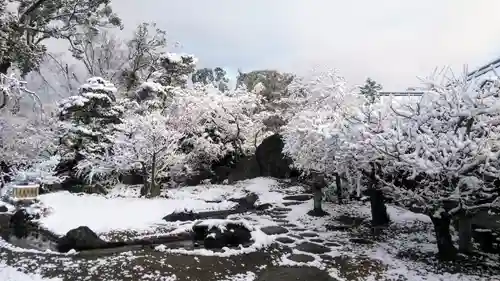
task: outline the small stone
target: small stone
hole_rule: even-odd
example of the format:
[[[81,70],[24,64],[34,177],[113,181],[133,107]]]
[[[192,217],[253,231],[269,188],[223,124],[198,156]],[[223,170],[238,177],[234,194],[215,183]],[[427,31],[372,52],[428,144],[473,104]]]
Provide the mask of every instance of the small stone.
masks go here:
[[[329,224],[325,226],[326,229],[330,231],[347,231],[353,226],[347,225],[339,225]]]
[[[311,242],[320,243],[322,243],[325,241],[323,239],[317,238],[313,238],[308,240]]]
[[[293,228],[298,226],[292,223],[285,223],[280,225],[283,227],[288,228]]]
[[[271,214],[271,217],[278,219],[283,219],[288,217],[287,215],[281,214]]]
[[[286,206],[293,206],[303,204],[303,201],[286,201],[288,202],[283,202],[283,205]]]
[[[306,233],[300,233],[299,235],[304,238],[312,237],[316,237],[320,236],[316,233],[308,232],[304,232]]]
[[[306,281],[335,281],[336,279],[332,277],[324,270],[319,269],[315,267],[285,267],[268,267],[261,272],[255,280],[256,281],[276,281],[283,280]]]
[[[314,261],[314,257],[310,256],[311,255],[301,254],[292,254],[292,255],[288,257],[288,259],[297,262],[309,262]]]
[[[327,261],[331,261],[335,259],[332,257],[333,256],[323,254],[323,255],[318,256],[323,260]]]
[[[332,250],[326,247],[315,243],[308,242],[304,242],[295,247],[295,248],[300,251],[316,254],[323,254],[331,251]]]
[[[299,227],[296,227],[291,230],[295,231],[306,231],[307,229]]]
[[[2,205],[0,207],[0,213],[8,212],[8,208],[6,206]]]
[[[342,246],[342,245],[336,242],[327,242],[323,244],[330,247],[338,247]]]
[[[304,194],[300,195],[292,195],[283,197],[283,200],[298,201],[307,201],[311,199],[312,199],[313,196],[309,194]]]
[[[360,244],[369,245],[373,244],[374,242],[370,240],[362,238],[351,238],[350,241],[354,243]]]
[[[280,237],[276,238],[276,242],[277,241],[284,244],[290,244],[295,242],[295,240],[289,237],[285,236],[286,237]]]
[[[281,207],[277,207],[273,209],[273,211],[282,212],[288,212],[292,210],[291,208]]]
[[[288,223],[288,220],[282,219],[274,219],[272,220],[278,223]]]
[[[261,228],[261,231],[268,235],[274,235],[287,233],[289,232],[286,228],[279,226],[267,226],[269,227],[265,227]]]

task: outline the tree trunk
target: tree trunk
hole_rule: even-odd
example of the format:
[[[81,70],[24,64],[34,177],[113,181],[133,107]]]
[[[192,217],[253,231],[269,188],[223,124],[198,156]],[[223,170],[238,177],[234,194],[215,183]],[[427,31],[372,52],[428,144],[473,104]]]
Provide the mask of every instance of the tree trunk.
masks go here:
[[[6,107],[8,102],[7,99],[8,99],[6,93],[2,91],[0,91],[0,95],[2,95],[0,98],[0,109],[2,109]],[[0,73],[6,75],[9,68],[10,68],[11,64],[10,62],[4,62],[0,63]]]
[[[315,212],[321,212],[323,211],[322,206],[322,192],[320,188],[316,187],[314,187],[313,194],[313,199],[314,203],[313,210]]]
[[[465,215],[459,217],[459,229],[458,227],[459,235],[459,251],[463,253],[471,253],[472,251],[472,218],[469,216]]]
[[[442,214],[442,217],[431,217],[434,227],[438,249],[438,255],[439,259],[446,261],[454,260],[456,258],[457,250],[453,244],[450,232],[450,218],[446,214]]]
[[[147,175],[147,171],[145,166],[143,163],[142,170],[143,184],[143,186],[140,191],[140,195],[145,197],[146,196],[149,194],[149,184]]]
[[[385,199],[382,191],[377,188],[377,183],[375,166],[376,165],[372,164],[372,170],[370,174],[369,185],[370,183],[369,190],[370,200],[372,219],[372,225],[373,227],[388,225],[390,221],[385,204]]]
[[[342,192],[341,180],[340,175],[337,174],[336,177],[336,193],[339,205],[343,203]]]
[[[150,196],[153,197],[159,196],[160,191],[159,193],[158,187],[156,183],[156,160],[157,156],[155,152],[153,155],[152,164],[151,175]]]
[[[381,190],[376,189],[372,189],[370,192],[370,200],[372,220],[372,226],[381,226],[388,225],[390,221],[385,204],[384,196]]]

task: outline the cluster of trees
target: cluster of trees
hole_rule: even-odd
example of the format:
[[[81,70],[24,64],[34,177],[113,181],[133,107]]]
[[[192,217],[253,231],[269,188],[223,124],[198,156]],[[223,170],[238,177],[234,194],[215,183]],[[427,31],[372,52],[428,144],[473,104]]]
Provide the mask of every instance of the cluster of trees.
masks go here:
[[[479,211],[493,211],[500,207],[499,190],[499,116],[498,97],[500,93],[500,83],[496,80],[487,84],[468,81],[466,76],[456,79],[441,79],[444,83],[435,83],[439,78],[448,77],[449,72],[425,81],[426,92],[417,102],[397,103],[393,101],[381,103],[376,94],[381,88],[370,80],[360,91],[347,88],[343,79],[333,72],[314,76],[306,81],[301,81],[302,89],[309,89],[302,108],[283,129],[287,152],[294,160],[296,165],[305,171],[321,173],[333,178],[345,178],[350,184],[343,190],[359,195],[365,190],[371,196],[373,223],[377,225],[388,223],[388,218],[383,202],[384,196],[404,206],[428,214],[434,223],[440,257],[446,259],[453,259],[457,252],[450,235],[450,221],[457,218],[460,223],[460,251],[470,251],[470,217]]]

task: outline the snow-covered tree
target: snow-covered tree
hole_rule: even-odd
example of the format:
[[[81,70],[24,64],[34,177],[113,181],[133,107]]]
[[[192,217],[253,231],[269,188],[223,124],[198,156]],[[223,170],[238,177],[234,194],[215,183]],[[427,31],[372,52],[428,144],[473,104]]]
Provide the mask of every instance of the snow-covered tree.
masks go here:
[[[109,0],[13,0],[9,1],[1,1],[0,6],[0,73],[6,74],[10,67],[14,65],[18,67],[23,75],[38,67],[46,50],[44,41],[48,39],[66,39],[70,44],[70,50],[76,58],[82,53],[82,43],[78,38],[83,29],[88,29],[121,25],[121,21],[112,11]],[[0,108],[5,107],[0,102]]]
[[[78,169],[78,174],[74,169],[75,165],[80,161],[84,159],[90,158],[94,159],[100,155],[104,155],[110,152],[113,145],[114,139],[115,125],[121,123],[121,116],[124,110],[122,106],[116,104],[115,94],[116,90],[115,86],[104,79],[97,77],[89,79],[86,84],[80,86],[80,94],[76,96],[72,96],[62,101],[59,107],[59,115],[61,122],[61,129],[64,134],[61,138],[59,152],[61,156],[63,164],[61,167],[66,167],[65,172],[69,172],[71,176],[77,178],[86,177],[89,172],[84,169]]]
[[[344,79],[340,77],[333,71],[321,73],[313,72],[309,77],[296,78],[289,87],[290,96],[286,100],[290,107],[298,110],[292,116],[288,124],[284,126],[283,135],[285,142],[284,150],[294,161],[294,165],[305,173],[321,174],[332,177],[345,173],[346,166],[339,154],[344,152],[340,149],[345,140],[344,132],[351,126],[347,121],[355,115],[362,100],[356,93],[348,88]],[[322,192],[320,188],[316,189],[314,209],[318,214],[322,214],[321,205]]]
[[[229,90],[228,84],[229,80],[226,76],[226,72],[222,67],[217,67],[213,69],[209,68],[205,68],[199,69],[192,75],[192,81],[194,84],[201,83],[205,85],[212,84],[217,88],[223,93]]]
[[[161,67],[160,74],[156,82],[157,82],[165,86],[186,88],[191,74],[195,72],[197,60],[193,55],[173,53],[167,53],[160,56],[159,61]]]
[[[384,166],[385,173],[403,172],[406,177],[414,180],[418,183],[416,187],[402,190],[394,185],[395,194],[401,197],[399,201],[418,206],[431,217],[435,225],[439,251],[442,258],[453,258],[456,251],[453,245],[449,231],[450,218],[457,215],[467,215],[479,210],[486,210],[500,207],[496,179],[500,176],[498,139],[500,113],[498,105],[500,83],[496,82],[489,87],[480,89],[475,82],[468,82],[465,77],[457,80],[447,80],[445,85],[429,81],[429,86],[421,101],[416,104],[393,109],[397,118],[384,133],[374,135],[370,142],[391,165]]]
[[[258,119],[259,115],[254,115],[255,110],[259,105],[259,100],[256,95],[239,91],[222,93],[211,85],[207,85],[187,91],[180,92],[173,98],[170,110],[171,114],[176,117],[177,126],[186,137],[183,142],[183,149],[188,155],[188,160],[197,165],[208,165],[227,156],[237,157],[250,154],[255,148],[254,141],[258,131],[262,129],[262,122]]]
[[[8,75],[8,76],[0,73],[0,113],[4,111],[8,104],[9,100],[16,101],[12,104],[15,104],[25,97],[33,99],[35,106],[41,106],[41,101],[37,94],[26,87],[26,82],[16,78],[15,74]]]
[[[52,117],[48,111],[43,113],[37,112],[27,112],[29,113],[20,112],[15,115],[8,111],[1,113],[0,124],[0,157],[0,161],[4,167],[0,173],[7,173],[0,176],[0,180],[15,177],[19,172],[28,170],[33,171],[37,165],[49,159],[55,151],[57,138],[54,128],[56,119]]]
[[[78,166],[79,169],[90,169],[89,175],[90,179],[95,176],[107,176],[113,173],[118,173],[128,172],[133,170],[138,172],[144,179],[144,186],[141,191],[142,196],[158,196],[160,192],[160,188],[159,179],[168,179],[177,168],[182,168],[182,166],[185,155],[179,152],[179,146],[182,135],[174,125],[175,121],[159,112],[154,112],[146,115],[132,114],[127,116],[121,124],[117,125],[118,132],[110,149],[110,152],[102,156],[96,155],[80,162]]]
[[[364,85],[360,87],[360,94],[364,95],[368,104],[373,104],[380,100],[380,96],[379,92],[382,90],[382,86],[375,81],[368,77]]]

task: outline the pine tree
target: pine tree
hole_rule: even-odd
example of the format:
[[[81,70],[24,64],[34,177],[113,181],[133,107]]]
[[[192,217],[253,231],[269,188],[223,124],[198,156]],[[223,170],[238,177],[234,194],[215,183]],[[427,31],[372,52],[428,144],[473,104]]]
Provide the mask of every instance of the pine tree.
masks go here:
[[[382,90],[382,86],[375,81],[370,78],[367,78],[367,79],[364,86],[360,87],[360,93],[366,97],[368,105],[369,104],[373,104],[378,101],[379,101],[380,97],[380,96],[379,92]]]
[[[72,96],[62,102],[59,107],[59,116],[62,128],[65,133],[60,141],[60,152],[62,159],[62,164],[59,168],[59,172],[68,172],[70,178],[82,180],[85,179],[92,179],[92,175],[85,174],[90,169],[83,169],[79,166],[79,173],[76,172],[76,166],[81,160],[100,155],[104,157],[108,154],[112,153],[111,149],[114,139],[115,125],[120,123],[123,112],[123,108],[116,104],[115,94],[116,90],[113,84],[101,78],[95,77],[88,80],[87,83],[81,86],[79,95]]]

